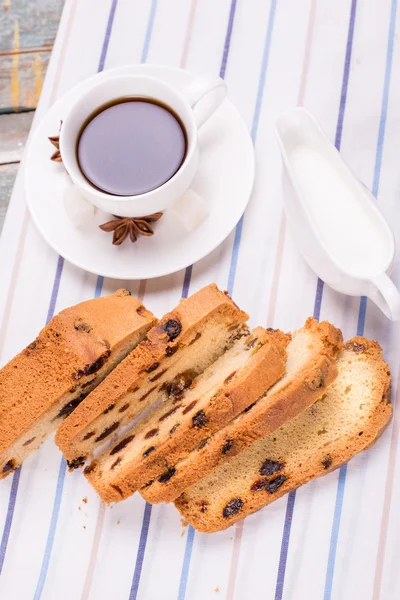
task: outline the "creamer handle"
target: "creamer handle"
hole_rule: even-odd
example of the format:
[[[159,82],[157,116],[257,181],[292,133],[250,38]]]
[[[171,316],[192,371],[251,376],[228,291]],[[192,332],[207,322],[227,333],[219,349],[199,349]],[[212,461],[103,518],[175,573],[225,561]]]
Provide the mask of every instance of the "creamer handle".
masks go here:
[[[378,306],[381,310],[390,320],[395,321],[400,320],[400,294],[398,289],[386,273],[381,273],[373,278],[371,281],[372,285],[376,288],[372,293],[371,298]]]

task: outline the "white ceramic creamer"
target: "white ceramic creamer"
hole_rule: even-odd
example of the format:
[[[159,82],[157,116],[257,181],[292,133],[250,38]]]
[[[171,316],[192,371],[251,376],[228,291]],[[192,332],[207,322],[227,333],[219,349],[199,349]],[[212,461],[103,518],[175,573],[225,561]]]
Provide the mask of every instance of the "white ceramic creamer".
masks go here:
[[[276,131],[284,165],[283,176],[283,186],[285,210],[291,231],[305,260],[322,280],[337,291],[354,296],[368,296],[389,319],[396,320],[400,319],[400,294],[388,275],[395,256],[395,245],[393,235],[370,191],[357,179],[311,115],[304,108],[296,108],[277,119]]]

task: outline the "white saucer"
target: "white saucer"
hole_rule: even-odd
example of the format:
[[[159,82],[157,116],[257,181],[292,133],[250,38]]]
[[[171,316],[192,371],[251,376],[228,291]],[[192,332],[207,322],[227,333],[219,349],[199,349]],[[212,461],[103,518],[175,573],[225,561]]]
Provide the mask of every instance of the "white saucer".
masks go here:
[[[176,68],[154,65],[136,65],[122,67],[98,74],[79,84],[54,104],[38,127],[30,144],[25,164],[25,179],[27,202],[32,218],[43,237],[59,254],[72,263],[90,272],[112,278],[123,279],[147,279],[170,274],[198,261],[216,248],[231,232],[241,217],[249,200],[254,180],[254,149],[249,133],[238,111],[228,99],[199,131],[201,159],[199,169],[191,187],[196,192],[209,204],[209,215],[191,232],[187,232],[170,211],[166,211],[161,220],[155,224],[155,235],[151,237],[141,237],[135,245],[127,240],[120,246],[112,246],[112,235],[101,231],[97,226],[111,219],[110,215],[98,211],[93,221],[83,229],[78,229],[67,216],[64,206],[65,189],[71,182],[62,165],[49,160],[53,149],[47,137],[57,135],[60,123],[67,111],[71,100],[87,89],[88,82],[95,78],[99,81],[113,74],[131,74],[144,72],[162,79],[179,88],[186,86],[194,77],[191,73]]]

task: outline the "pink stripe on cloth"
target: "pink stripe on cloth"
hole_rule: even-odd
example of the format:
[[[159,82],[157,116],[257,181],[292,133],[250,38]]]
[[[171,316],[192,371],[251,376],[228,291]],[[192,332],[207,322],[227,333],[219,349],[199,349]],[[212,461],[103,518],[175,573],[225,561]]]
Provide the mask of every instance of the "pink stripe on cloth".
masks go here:
[[[227,591],[226,600],[233,600],[234,596],[236,580],[238,568],[243,530],[244,522],[240,521],[235,527],[234,541],[232,553],[231,562],[230,572],[228,578],[228,586]]]
[[[305,46],[301,78],[299,90],[298,101],[298,105],[303,105],[307,81],[310,58],[312,46],[312,41],[315,22],[316,10],[317,4],[317,0],[312,0],[309,13],[309,18]]]
[[[141,301],[143,301],[145,294],[146,290],[147,280],[141,280],[139,285],[138,294],[138,299]]]
[[[267,319],[267,326],[272,326],[274,321],[277,299],[279,287],[279,283],[283,259],[284,245],[286,233],[286,217],[284,212],[282,210],[280,225],[278,235],[277,249],[274,270],[271,288]]]
[[[196,12],[198,0],[192,0],[191,3],[186,32],[180,64],[180,68],[186,68],[186,64],[190,45],[193,28]]]
[[[85,580],[82,593],[81,600],[86,600],[89,596],[91,586],[96,565],[101,536],[104,522],[106,506],[103,502],[100,502],[95,530],[91,552],[90,556]]]
[[[6,336],[8,323],[17,283],[23,255],[27,231],[30,220],[29,211],[25,208],[20,235],[15,260],[8,291],[7,298],[0,330],[0,357],[2,352]],[[49,100],[48,106],[51,106],[57,98],[61,74],[65,60],[68,42],[76,12],[78,0],[69,0],[71,5],[65,30],[64,37],[62,41],[56,69],[56,73],[53,84]]]
[[[396,401],[394,404],[395,409],[390,447],[389,463],[385,491],[381,524],[381,529],[378,546],[373,593],[372,600],[379,600],[381,592],[381,588],[385,555],[386,543],[394,483],[397,453],[399,442],[400,416],[400,409],[399,405],[400,399],[400,368],[397,380],[397,388]]]
[[[268,326],[272,326],[274,321],[275,312],[278,293],[280,276],[283,258],[284,245],[286,234],[286,218],[284,212],[282,211],[281,219],[278,236],[277,251],[274,270],[267,320]],[[310,8],[303,61],[298,97],[298,106],[302,106],[304,102],[310,58],[317,5],[317,0],[312,0]]]

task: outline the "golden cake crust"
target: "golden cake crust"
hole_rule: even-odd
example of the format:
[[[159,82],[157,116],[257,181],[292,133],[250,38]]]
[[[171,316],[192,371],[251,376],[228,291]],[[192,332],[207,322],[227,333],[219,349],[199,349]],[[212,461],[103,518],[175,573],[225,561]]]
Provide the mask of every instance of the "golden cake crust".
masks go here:
[[[161,441],[157,440],[153,443],[158,447],[146,458],[140,454],[140,459],[129,462],[118,472],[109,472],[110,478],[105,479],[101,472],[100,462],[96,462],[86,475],[88,479],[105,502],[119,501],[129,496],[147,481],[161,476],[168,467],[194,449],[196,445],[206,439],[263,394],[285,373],[286,347],[291,337],[279,331],[267,331],[259,326],[252,333],[248,342],[250,351],[248,363],[242,368],[237,378],[230,379],[233,373],[217,392],[211,397],[207,405],[199,413],[197,401],[191,410],[193,403],[181,401],[180,410],[173,415],[173,420],[182,421],[176,431]],[[141,434],[159,425],[157,418],[154,423],[150,418]],[[202,425],[193,427],[193,420],[197,414],[202,416]],[[197,388],[195,379],[193,389],[195,396]],[[148,446],[153,445],[149,441]]]
[[[199,531],[208,532],[218,531],[228,527],[298,487],[339,467],[350,460],[357,453],[371,446],[381,434],[391,419],[392,409],[390,402],[390,374],[388,366],[384,361],[379,343],[357,336],[348,342],[339,357],[339,376],[323,398],[271,435],[259,440],[228,462],[227,469],[222,466],[187,490],[174,503],[183,516]],[[354,354],[361,385],[352,392],[351,387],[356,385],[354,374],[345,374],[350,360],[341,364],[341,358],[350,351]],[[341,416],[342,405],[338,389],[344,389],[344,395],[353,393],[354,412],[351,406],[348,417]],[[243,473],[243,481],[230,484],[229,473]],[[264,458],[272,459],[269,463],[270,473],[259,471]],[[361,408],[368,399],[369,404],[363,419],[359,417]],[[336,412],[338,417],[334,423],[332,398],[336,398]],[[342,418],[348,418],[349,423],[343,432]],[[363,397],[366,382],[368,382],[368,398]],[[321,429],[321,423],[326,423],[327,431]]]
[[[216,433],[204,447],[190,455],[187,465],[170,463],[176,470],[174,475],[165,485],[157,482],[140,490],[144,498],[151,502],[171,502],[187,488],[223,463],[239,453],[258,439],[268,435],[293,418],[320,398],[338,373],[335,363],[337,353],[342,347],[342,336],[339,330],[327,322],[318,323],[315,319],[309,318],[302,329],[306,331],[320,343],[318,353],[295,375],[282,387],[274,393],[274,388],[271,389],[271,396],[266,396],[258,402],[247,412],[241,414],[231,423]]]
[[[75,449],[71,446],[74,440],[111,405],[118,403],[129,390],[138,389],[147,378],[155,365],[159,365],[166,356],[174,353],[181,347],[190,345],[199,329],[209,318],[213,314],[220,313],[233,323],[242,323],[248,319],[248,315],[239,309],[227,294],[220,291],[215,284],[210,284],[193,295],[188,299],[183,299],[173,311],[165,315],[159,323],[148,332],[147,338],[132,352],[119,365],[77,408],[61,425],[56,434],[55,441],[68,461],[75,459]]]
[[[62,311],[51,320],[34,341],[0,370],[0,452],[4,451],[15,439],[26,431],[32,423],[53,405],[54,401],[70,390],[84,376],[95,370],[108,356],[112,348],[135,330],[156,321],[151,312],[146,310],[140,301],[130,295],[127,290],[119,290],[114,294],[101,298],[89,300]]]

